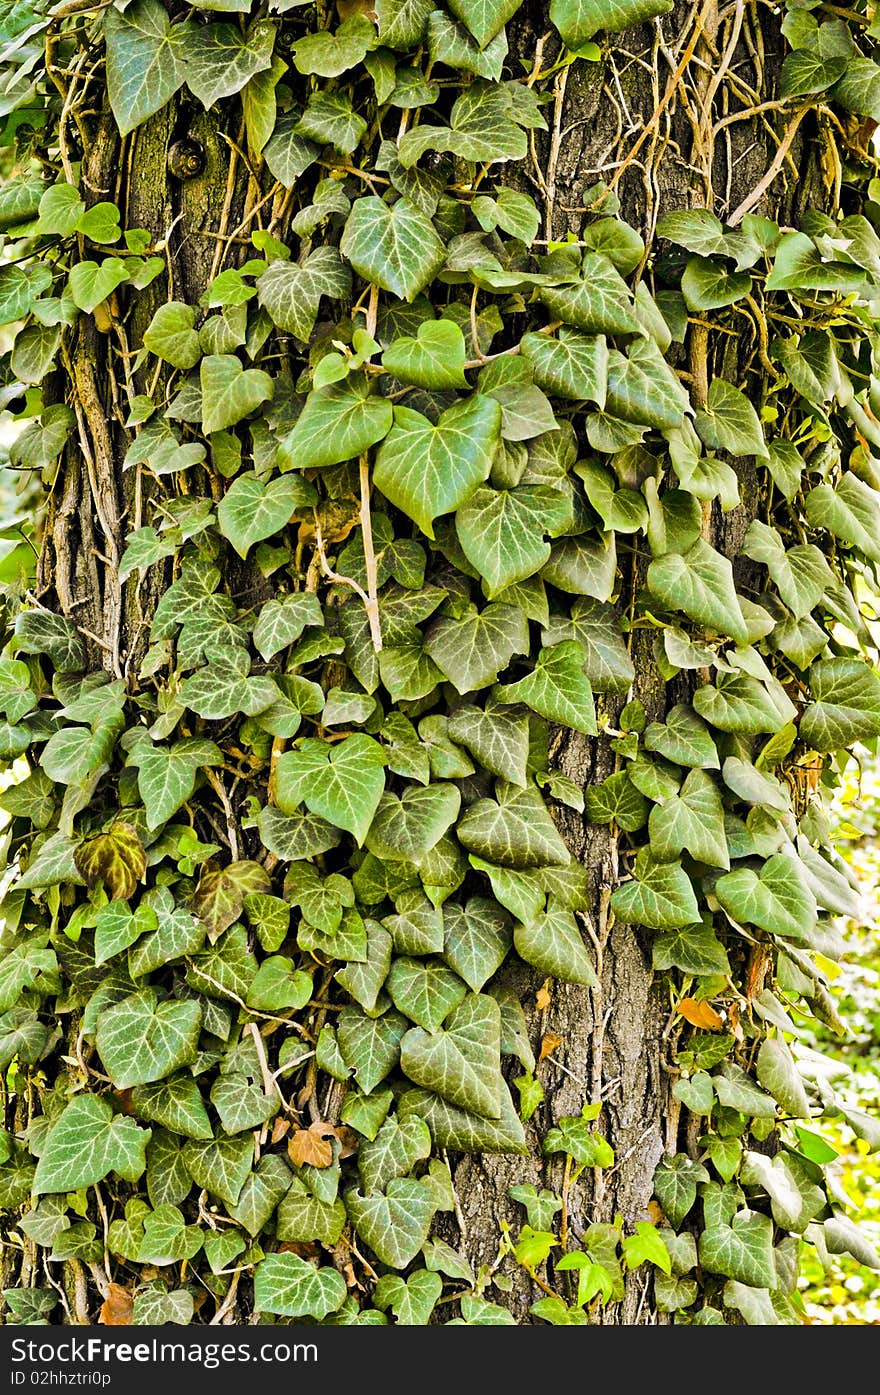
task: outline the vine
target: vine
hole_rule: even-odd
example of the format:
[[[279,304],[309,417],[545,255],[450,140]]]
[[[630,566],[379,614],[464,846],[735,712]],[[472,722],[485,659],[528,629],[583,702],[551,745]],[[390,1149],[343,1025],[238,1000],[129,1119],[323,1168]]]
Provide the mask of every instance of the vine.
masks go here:
[[[48,494],[41,572],[22,598],[9,587],[0,686],[10,884],[3,902],[0,1039],[8,1129],[0,1138],[6,1299],[13,1321],[89,1320],[89,1274],[107,1322],[224,1322],[234,1310],[328,1323],[439,1321],[502,1323],[509,1256],[544,1290],[531,1312],[548,1323],[586,1323],[623,1294],[625,1272],[646,1266],[659,1309],[686,1323],[796,1323],[799,1247],[880,1263],[826,1179],[821,1117],[841,1117],[874,1149],[880,1128],[837,1098],[819,1054],[798,1049],[799,1021],[811,1013],[840,1029],[827,983],[841,943],[833,917],[858,914],[857,886],[832,846],[821,800],[853,748],[880,736],[880,681],[870,665],[880,537],[876,368],[880,210],[862,123],[880,119],[872,17],[795,3],[780,21],[788,46],[779,94],[753,102],[730,66],[748,7],[731,7],[717,71],[694,82],[691,60],[719,37],[700,12],[669,50],[666,0],[555,0],[531,70],[509,64],[504,26],[523,8],[516,0],[378,0],[370,5],[177,6],[133,0],[117,5],[16,6],[5,18],[6,130],[17,168],[0,190],[4,400],[22,424],[10,461]],[[526,1220],[475,1274],[446,1151],[526,1153],[544,1094],[521,1003],[504,976],[512,960],[601,994],[603,955],[616,924],[637,926],[669,999],[665,1042],[672,1103],[651,1216],[571,1227],[570,1197],[620,1164],[603,1130],[601,1063],[579,1114],[555,1120],[541,1147],[562,1161],[560,1190],[514,1187]],[[220,109],[232,162],[212,272],[198,306],[175,295],[175,228],[137,229],[84,173],[109,140],[137,165],[136,132],[173,102]],[[568,74],[617,72],[607,34],[646,23],[671,71],[651,118],[561,237],[555,185]],[[620,217],[619,180],[659,139],[681,89],[694,103],[709,203],[713,150],[735,121],[780,116],[777,156],[725,223],[704,207],[665,213],[644,237]],[[818,112],[832,185],[859,211],[809,214],[796,230],[755,212]],[[553,820],[561,808],[610,831],[622,875],[599,901]],[[612,743],[617,770],[586,790],[552,761],[557,728]],[[645,633],[674,700],[666,715],[647,711],[629,644]],[[200,140],[175,128],[168,169],[182,183],[205,168]],[[739,510],[748,524],[734,565],[717,546],[712,523]],[[747,325],[746,363],[724,371],[723,345]],[[70,501],[73,478],[85,478],[92,535]],[[715,94],[727,82],[743,103],[713,121]],[[94,338],[114,382],[108,420]],[[235,211],[235,171],[248,171],[246,206]],[[155,308],[142,332],[132,329],[145,296]]]

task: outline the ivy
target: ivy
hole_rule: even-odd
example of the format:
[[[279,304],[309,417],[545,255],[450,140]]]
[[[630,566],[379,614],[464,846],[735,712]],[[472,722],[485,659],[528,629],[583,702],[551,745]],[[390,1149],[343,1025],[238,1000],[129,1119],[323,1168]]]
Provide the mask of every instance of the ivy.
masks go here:
[[[432,1233],[438,1216],[460,1210],[443,1150],[544,1155],[550,1187],[513,1186],[526,1221],[499,1234],[499,1260],[559,1285],[530,1308],[539,1321],[581,1326],[649,1275],[658,1309],[690,1324],[798,1322],[794,1246],[877,1261],[794,1122],[843,1116],[871,1148],[878,1136],[799,1045],[795,1013],[835,1021],[828,986],[840,948],[832,916],[854,913],[855,892],[836,864],[821,800],[852,748],[880,737],[880,691],[869,601],[880,568],[875,320],[880,274],[876,191],[848,161],[849,216],[805,215],[796,229],[740,209],[727,224],[706,208],[664,212],[651,247],[622,218],[612,175],[563,213],[524,191],[568,80],[594,82],[614,33],[663,24],[670,0],[553,0],[534,72],[507,55],[519,0],[387,0],[321,19],[303,5],[172,14],[160,0],[135,0],[83,20],[55,12],[48,59],[12,33],[2,57],[24,86],[10,89],[6,131],[23,162],[0,192],[3,395],[23,424],[10,459],[52,498],[42,542],[94,501],[79,566],[102,569],[103,620],[60,584],[6,588],[0,673],[0,744],[11,880],[3,902],[0,1053],[11,1099],[31,1102],[0,1142],[0,1197],[15,1226],[54,1261],[138,1267],[132,1322],[187,1322],[240,1281],[262,1317],[309,1321],[502,1324],[512,1315],[484,1296],[494,1275]],[[570,1191],[617,1164],[610,1109],[596,1098],[557,1118],[545,1075],[561,1042],[548,1028],[536,1059],[521,1001],[528,975],[547,1009],[560,979],[605,1008],[608,934],[637,937],[669,1011],[670,1139],[680,1109],[687,1146],[655,1170],[656,1221],[570,1223]],[[212,272],[191,304],[175,278],[173,228],[131,229],[70,151],[69,114],[91,121],[105,86],[112,140],[203,106],[251,169],[253,193],[234,232],[227,207]],[[858,17],[791,5],[778,107],[797,124],[807,97],[873,119],[880,71]],[[17,1322],[44,1322],[52,1293],[13,1287],[4,1296]],[[755,327],[756,359],[722,355],[715,342],[741,339],[743,316]],[[33,98],[43,110],[27,149],[14,123]],[[89,385],[114,385],[99,428]],[[603,866],[579,864],[583,834]],[[78,101],[59,106],[59,72]]]

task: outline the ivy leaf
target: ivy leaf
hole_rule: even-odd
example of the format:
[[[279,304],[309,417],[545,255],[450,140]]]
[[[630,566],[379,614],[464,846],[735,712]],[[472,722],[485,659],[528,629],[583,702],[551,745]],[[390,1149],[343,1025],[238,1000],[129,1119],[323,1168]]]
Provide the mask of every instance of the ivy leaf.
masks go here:
[[[482,50],[495,37],[520,6],[517,0],[450,0],[450,10],[468,29]]]
[[[598,982],[595,970],[585,947],[573,912],[554,906],[545,914],[526,924],[517,924],[514,928],[514,945],[520,957],[543,973],[564,981],[596,987]]]
[[[715,377],[710,385],[706,409],[697,411],[694,424],[698,434],[705,445],[714,449],[721,449],[738,456],[751,455],[766,458],[768,454],[762,427],[754,407],[745,394],[723,379]]]
[[[147,827],[151,830],[162,826],[193,794],[198,770],[204,767],[223,764],[223,755],[215,743],[204,738],[192,737],[180,739],[171,746],[140,744],[129,754],[129,763],[138,768],[138,789],[146,811]]]
[[[250,657],[247,651],[239,649],[219,649],[213,662],[200,669],[183,683],[180,693],[181,701],[199,716],[213,720],[222,720],[238,713],[253,716],[264,711],[279,698],[279,688],[268,675],[249,677]]]
[[[340,463],[358,457],[389,434],[394,416],[392,405],[386,398],[370,394],[368,384],[354,382],[351,377],[344,383],[312,391],[294,428],[280,445],[279,462],[282,469],[306,470]]]
[[[418,866],[458,817],[461,797],[457,787],[450,783],[436,782],[424,787],[408,788],[400,797],[387,792],[381,798],[366,840],[366,847],[379,858],[410,862]]]
[[[193,27],[187,22],[172,25],[164,6],[157,0],[135,0],[125,11],[110,9],[104,16],[107,94],[120,135],[128,134],[171,100],[186,78],[188,51],[193,38]]]
[[[697,209],[678,210],[665,214],[657,222],[657,233],[659,237],[665,238],[703,258],[710,257],[724,250],[724,231],[720,220],[707,209]]]
[[[278,476],[266,483],[253,471],[239,476],[235,479],[218,506],[217,515],[220,531],[231,543],[241,557],[245,558],[252,545],[281,531],[296,511],[304,509],[314,499],[314,491],[297,475]]]
[[[608,258],[598,252],[586,252],[581,267],[581,279],[572,285],[539,289],[539,298],[553,317],[589,334],[634,334],[639,332],[640,327],[633,308],[632,296],[627,285]]]
[[[224,23],[194,26],[185,46],[186,84],[207,110],[219,100],[239,92],[255,74],[270,67],[275,37],[275,26],[270,20],[262,19],[253,24],[246,34],[233,23]]]
[[[447,903],[443,915],[444,931],[443,957],[473,992],[478,993],[502,964],[511,946],[511,930],[508,916],[489,898],[475,896],[470,898],[465,906]]]
[[[268,805],[259,812],[258,826],[261,840],[266,848],[282,861],[295,861],[316,856],[336,846],[340,840],[338,829],[325,820],[314,815],[298,811],[287,817],[278,809]]]
[[[486,770],[514,784],[524,787],[527,783],[527,763],[529,751],[529,724],[527,715],[518,713],[489,698],[485,708],[469,705],[458,706],[449,719],[448,732],[451,739],[466,746]]]
[[[365,1195],[354,1189],[345,1194],[345,1205],[358,1234],[382,1262],[393,1268],[404,1268],[418,1253],[427,1239],[435,1209],[434,1198],[428,1186],[412,1178],[394,1178],[389,1182],[385,1192]]]
[[[671,10],[673,0],[551,0],[550,16],[566,46],[576,53],[599,31],[621,32]]]
[[[202,428],[206,435],[226,429],[250,415],[262,403],[273,398],[274,384],[268,374],[258,369],[245,369],[234,354],[217,354],[204,357],[199,368],[202,397]]]
[[[679,792],[652,809],[649,820],[649,836],[652,849],[659,860],[672,860],[686,850],[698,861],[728,870],[730,863],[724,824],[724,811],[719,792],[711,776],[701,769],[694,769],[689,772]]]
[[[695,1202],[699,1185],[709,1181],[709,1173],[704,1166],[682,1152],[673,1157],[661,1159],[654,1176],[654,1191],[667,1217],[674,1227],[680,1227]]]
[[[266,1096],[260,1087],[251,1083],[246,1075],[238,1072],[231,1072],[217,1077],[211,1090],[211,1101],[218,1114],[222,1127],[227,1134],[235,1134],[258,1128],[277,1112],[278,1102],[274,1096]]]
[[[681,287],[688,308],[693,311],[706,311],[728,306],[745,297],[751,291],[752,279],[748,272],[738,273],[730,272],[725,265],[702,256],[695,256],[688,261],[682,276]]]
[[[389,995],[399,1011],[430,1033],[437,1032],[448,1014],[464,999],[467,989],[457,974],[441,965],[427,961],[405,957],[399,957],[394,960],[386,985]]]
[[[710,925],[696,924],[678,929],[656,938],[652,944],[653,967],[660,971],[675,967],[687,974],[700,975],[730,974],[731,970],[726,950],[717,938]]]
[[[283,813],[292,814],[303,801],[311,812],[354,835],[359,845],[363,845],[383,792],[385,755],[378,743],[364,734],[356,733],[333,745],[311,738],[307,739],[298,750],[287,752],[281,757],[276,768],[276,782],[278,804]]]
[[[527,138],[516,119],[517,114],[511,90],[498,84],[477,81],[467,86],[453,105],[449,127],[424,125],[409,130],[398,142],[398,158],[402,166],[409,170],[427,150],[450,153],[472,163],[493,163],[497,161],[521,160],[527,152]],[[544,117],[529,114],[531,124],[544,128]],[[516,285],[521,284],[521,276],[515,275]]]
[[[679,611],[711,631],[729,635],[741,644],[749,643],[749,632],[738,599],[730,562],[701,538],[683,554],[671,552],[653,560],[648,569],[648,586],[661,602],[673,610]]]
[[[715,686],[707,684],[697,690],[693,699],[694,708],[708,722],[722,731],[751,735],[777,732],[785,720],[773,702],[764,684],[748,674],[736,673],[731,676],[720,674]]]
[[[184,1073],[165,1080],[137,1086],[132,1093],[132,1104],[138,1117],[150,1121],[154,1121],[176,1134],[195,1139],[212,1138],[212,1129],[198,1085],[192,1077]]]
[[[838,750],[880,735],[880,680],[871,668],[860,660],[840,657],[814,663],[809,670],[810,689],[814,700],[804,711],[799,726],[800,738],[815,750],[822,752]]]
[[[797,859],[781,853],[770,857],[758,873],[747,867],[740,867],[720,878],[716,884],[715,894],[723,909],[737,922],[756,926],[768,932],[799,940],[809,940],[816,923],[816,904]]]
[[[336,77],[363,62],[366,55],[376,44],[376,28],[366,16],[355,13],[352,17],[344,21],[333,34],[325,29],[305,36],[292,45],[291,54],[295,68],[302,74]]]
[[[364,1094],[370,1094],[400,1061],[400,1041],[408,1026],[406,1019],[396,1011],[389,1011],[374,1020],[355,1008],[347,1007],[339,1014],[338,1029],[339,1046],[345,1064],[354,1071],[358,1083]]]
[[[276,326],[307,342],[311,336],[322,297],[338,300],[347,300],[351,291],[351,275],[335,247],[318,247],[300,264],[279,260],[272,262],[258,280],[257,291],[259,302]]]
[[[787,55],[783,62],[780,83],[780,95],[785,98],[810,95],[825,91],[836,83],[846,70],[848,60],[838,57],[824,57],[821,53],[803,49],[799,49]]]
[[[383,353],[382,366],[395,377],[428,389],[468,388],[464,372],[466,353],[464,337],[460,327],[449,319],[423,321],[418,327],[415,337],[405,336],[395,339]]]
[[[343,154],[349,154],[354,151],[366,132],[367,121],[353,109],[351,98],[347,92],[315,91],[310,97],[306,108],[294,129],[296,134],[321,145],[328,144]]]
[[[810,1119],[809,1101],[802,1078],[791,1052],[782,1038],[765,1038],[759,1050],[756,1065],[756,1070],[759,1082],[771,1094],[787,1115],[796,1118]]]
[[[347,1218],[345,1207],[341,1199],[325,1201],[312,1194],[299,1178],[294,1178],[285,1193],[278,1207],[276,1223],[276,1233],[279,1240],[291,1242],[305,1242],[316,1241],[329,1246],[335,1245],[344,1229]],[[264,1221],[250,1232],[257,1235],[263,1227]]]
[[[493,697],[498,701],[523,704],[548,720],[589,735],[596,735],[597,731],[592,691],[583,667],[583,650],[576,640],[566,640],[541,651],[533,671],[522,680],[493,688]]]
[[[231,1206],[237,1205],[250,1173],[254,1150],[252,1137],[247,1133],[202,1140],[187,1140],[183,1149],[184,1162],[196,1186],[206,1190]]]
[[[421,1027],[412,1028],[401,1040],[401,1069],[414,1083],[427,1089],[465,1110],[492,1118],[500,1118],[502,1078],[500,1072],[500,1011],[495,1000],[485,995],[470,994],[449,1013],[444,1028],[430,1033]]]
[[[155,989],[147,988],[130,996],[99,1014],[96,1033],[96,1045],[107,1073],[119,1089],[160,1080],[195,1059],[202,1018],[201,1004],[196,1000],[159,1001]]]
[[[382,1310],[393,1309],[399,1325],[427,1325],[431,1314],[442,1292],[443,1282],[439,1274],[424,1269],[416,1271],[405,1280],[396,1275],[385,1275],[379,1280],[374,1293],[374,1303]]]
[[[123,261],[114,257],[107,257],[100,264],[90,260],[81,261],[75,264],[70,273],[68,283],[70,297],[78,308],[90,314],[102,302],[121,284],[129,279],[129,271]]]
[[[171,301],[158,307],[143,337],[143,343],[149,350],[164,361],[181,370],[189,370],[197,364],[202,355],[198,333],[194,330],[195,308],[183,302]]]
[[[773,1243],[773,1222],[769,1216],[748,1212],[734,1216],[730,1226],[721,1225],[708,1227],[699,1234],[699,1257],[701,1265],[710,1272],[724,1275],[754,1288],[775,1289],[777,1282]]]
[[[319,1268],[295,1254],[287,1252],[278,1254],[270,1254],[257,1265],[254,1272],[254,1306],[258,1312],[287,1317],[311,1317],[320,1321],[341,1307],[347,1295],[346,1283],[342,1275],[330,1267]]]
[[[542,635],[543,642],[549,646],[569,638],[578,640],[584,651],[584,670],[594,691],[623,694],[628,691],[634,676],[634,669],[612,605],[589,597],[579,597],[571,605],[568,615],[551,615]]]
[[[340,251],[360,276],[403,299],[410,301],[432,280],[446,259],[446,250],[430,218],[405,197],[390,206],[377,196],[367,196],[354,201],[340,243]]]
[[[543,540],[546,533],[553,535],[563,527],[568,515],[568,504],[562,492],[548,486],[534,485],[509,489],[478,488],[456,513],[456,530],[464,553],[483,578],[485,594],[491,599],[508,587],[536,573],[550,556],[551,546]]]
[[[362,1144],[358,1153],[358,1166],[364,1191],[368,1194],[382,1191],[393,1178],[408,1175],[418,1162],[426,1160],[430,1156],[432,1145],[431,1135],[423,1121],[414,1116],[403,1120],[392,1117],[382,1124],[374,1141]]]
[[[692,925],[699,920],[699,909],[691,882],[680,863],[655,861],[649,848],[644,848],[638,854],[635,862],[633,879],[617,887],[612,894],[611,906],[618,919],[627,924],[639,924],[651,929],[672,929]]]
[[[406,407],[394,407],[394,423],[377,454],[373,475],[375,484],[388,500],[414,520],[428,537],[434,538],[433,519],[460,507],[488,476],[500,437],[501,408],[495,400],[482,394],[476,394],[454,404],[443,413],[435,425],[420,413]]]
[[[150,1131],[139,1128],[133,1120],[114,1114],[108,1102],[94,1095],[79,1095],[66,1106],[45,1139],[33,1181],[34,1196],[49,1192],[68,1192],[96,1184],[113,1171],[132,1184],[141,1177],[146,1167],[145,1148],[151,1137]]]
[[[402,1120],[415,1114],[427,1123],[436,1146],[468,1152],[507,1153],[524,1154],[527,1150],[523,1128],[507,1086],[502,1079],[502,1095],[501,1114],[498,1119],[489,1119],[457,1107],[441,1097],[423,1090],[413,1089],[402,1095],[398,1102],[398,1117]]]
[[[588,336],[563,327],[555,337],[540,333],[526,333],[521,340],[521,351],[524,358],[532,367],[535,383],[547,393],[573,400],[594,402],[601,410],[605,406],[607,383],[607,343],[603,335]]]
[[[570,855],[557,830],[537,789],[532,786],[523,789],[499,779],[496,783],[496,799],[480,799],[470,806],[457,825],[456,834],[463,846],[479,857],[504,867],[523,868],[567,865],[570,860]]]
[[[470,604],[456,616],[443,617],[432,623],[426,637],[425,648],[433,661],[461,694],[485,687],[495,681],[500,670],[506,667],[513,655],[526,653],[529,647],[528,624],[522,611],[517,607],[493,602],[480,611]]]
[[[661,430],[669,430],[680,426],[684,415],[690,410],[690,402],[685,391],[653,340],[643,339],[632,342],[626,356],[615,350],[609,351],[606,408],[611,415],[628,422],[636,422],[642,427],[649,425]]]
[[[315,595],[309,592],[296,592],[267,601],[260,611],[253,633],[254,644],[264,660],[268,660],[283,649],[295,643],[307,627],[323,626],[324,618],[320,603]]]
[[[190,901],[191,909],[207,928],[209,936],[214,939],[239,919],[243,909],[245,897],[254,894],[264,894],[270,890],[269,877],[262,865],[251,860],[238,860],[220,869],[209,864],[203,871]]]
[[[74,853],[74,864],[91,890],[102,881],[113,900],[128,900],[143,877],[146,869],[146,854],[136,831],[130,824],[118,821],[112,824],[109,830],[81,843]]]

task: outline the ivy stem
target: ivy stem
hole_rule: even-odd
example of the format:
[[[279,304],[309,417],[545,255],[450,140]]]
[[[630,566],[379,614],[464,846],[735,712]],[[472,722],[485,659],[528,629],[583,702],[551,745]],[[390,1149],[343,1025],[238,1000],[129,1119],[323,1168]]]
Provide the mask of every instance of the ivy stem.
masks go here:
[[[382,639],[377,590],[377,560],[374,549],[371,519],[369,457],[365,452],[360,458],[360,514],[367,583],[367,591],[364,601],[374,650],[378,653],[382,650]]]

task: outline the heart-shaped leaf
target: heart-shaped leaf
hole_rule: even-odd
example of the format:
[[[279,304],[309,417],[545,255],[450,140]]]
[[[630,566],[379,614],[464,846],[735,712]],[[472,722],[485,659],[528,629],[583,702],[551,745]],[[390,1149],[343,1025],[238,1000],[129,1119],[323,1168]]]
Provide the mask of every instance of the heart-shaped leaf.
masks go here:
[[[266,483],[255,473],[247,473],[236,478],[224,496],[217,510],[218,523],[223,536],[227,538],[241,557],[245,558],[252,545],[281,531],[295,512],[303,510],[313,502],[315,495],[311,487],[297,475],[277,476]]]
[[[680,863],[656,861],[647,847],[640,851],[635,862],[633,879],[616,888],[612,895],[611,905],[617,918],[625,923],[638,924],[654,929],[671,929],[691,925],[699,920],[699,911],[692,884]]]
[[[345,1206],[359,1236],[383,1263],[393,1268],[404,1268],[418,1253],[428,1236],[435,1209],[435,1200],[431,1189],[420,1180],[397,1177],[388,1183],[385,1193],[363,1195],[354,1189],[345,1194]]]
[[[284,470],[303,470],[333,465],[358,457],[384,438],[392,427],[393,406],[386,398],[370,393],[366,383],[361,384],[350,376],[346,382],[312,391],[293,429],[282,442],[279,451],[279,465]]]
[[[394,1177],[401,1177],[411,1172],[416,1163],[429,1157],[432,1145],[431,1135],[426,1123],[413,1116],[401,1121],[393,1117],[382,1124],[374,1141],[362,1143],[358,1153],[358,1163],[363,1189],[368,1194],[383,1191]]]
[[[160,1080],[195,1059],[202,1019],[202,1004],[192,999],[159,1001],[155,989],[149,988],[129,996],[98,1014],[96,1044],[107,1073],[119,1089]]]
[[[511,945],[511,928],[507,915],[491,900],[484,897],[471,897],[465,906],[447,903],[443,913],[444,934],[443,957],[472,991],[478,993],[503,962]]]
[[[220,354],[203,357],[200,368],[200,378],[202,397],[202,430],[208,435],[234,425],[248,416],[262,403],[273,398],[274,384],[268,374],[259,369],[245,369],[234,354]]]
[[[338,300],[347,300],[351,289],[351,274],[334,246],[317,247],[301,264],[280,260],[274,261],[260,277],[257,286],[258,301],[276,326],[307,342],[311,336],[322,297]]]
[[[709,630],[730,636],[741,644],[749,643],[749,634],[736,591],[730,562],[701,538],[685,554],[669,553],[652,561],[648,570],[648,585],[655,596],[672,610],[679,611]]]
[[[489,475],[501,428],[501,409],[495,399],[480,393],[459,401],[442,413],[436,425],[420,413],[407,407],[395,407],[393,425],[377,454],[373,475],[375,485],[389,501],[413,519],[429,538],[434,538],[433,519],[459,508]]]
[[[550,544],[543,539],[545,534],[555,535],[564,525],[569,511],[568,501],[560,491],[547,486],[535,485],[498,490],[487,486],[478,488],[456,514],[456,531],[465,555],[483,578],[485,594],[490,598],[538,571],[550,556]]]
[[[456,708],[449,719],[448,732],[450,739],[466,746],[485,769],[511,783],[524,787],[527,783],[527,764],[529,749],[529,723],[527,715],[511,711],[509,707],[490,699],[484,708],[468,704]]]
[[[381,798],[366,839],[367,848],[379,858],[411,862],[417,866],[457,818],[461,800],[459,789],[451,783],[438,782],[421,787],[409,787],[400,797],[386,792]]]
[[[429,283],[446,259],[446,250],[430,218],[404,196],[391,206],[376,195],[357,199],[352,207],[340,243],[340,252],[364,279],[410,302]]]
[[[467,997],[449,1014],[444,1030],[430,1033],[419,1027],[408,1030],[401,1043],[401,1068],[414,1083],[434,1092],[463,1109],[497,1119],[501,1113],[500,1038],[500,1013],[496,1001],[485,995],[472,994]]]
[[[402,1120],[415,1114],[426,1122],[436,1145],[466,1152],[507,1153],[523,1154],[527,1152],[523,1127],[506,1084],[502,1079],[500,1118],[490,1119],[459,1108],[440,1096],[424,1090],[414,1089],[406,1092],[398,1101],[398,1117]]]
[[[453,1009],[458,1006],[466,995],[466,987],[456,973],[435,961],[401,957],[395,959],[388,977],[387,988],[394,1004],[404,1015],[429,1032],[436,1032]]]
[[[114,822],[108,831],[83,842],[74,852],[74,864],[90,889],[103,882],[113,900],[128,900],[136,889],[146,870],[146,853],[134,827],[125,822]]]
[[[538,791],[532,786],[522,789],[499,779],[496,785],[496,799],[480,799],[470,806],[457,825],[457,837],[465,848],[490,862],[513,868],[523,868],[566,865],[570,860],[570,855],[557,830]]]
[[[331,1267],[319,1268],[295,1254],[286,1252],[278,1254],[270,1254],[257,1265],[254,1272],[254,1304],[257,1311],[279,1316],[292,1317],[308,1316],[320,1321],[339,1309],[346,1298],[347,1290],[344,1277]]]
[[[114,1114],[108,1101],[93,1095],[79,1095],[66,1106],[45,1137],[33,1182],[34,1195],[50,1192],[69,1192],[98,1183],[112,1171],[133,1184],[141,1177],[146,1167],[145,1148],[151,1137],[150,1131],[139,1128],[133,1120]]]
[[[672,860],[686,850],[698,861],[728,870],[730,862],[724,825],[724,811],[719,792],[711,776],[702,770],[693,769],[689,772],[679,792],[652,808],[649,821],[649,834],[652,850],[660,860]]]
[[[339,1014],[338,1029],[339,1047],[346,1065],[354,1071],[358,1083],[365,1094],[370,1094],[398,1063],[400,1058],[400,1042],[408,1026],[406,1019],[394,1010],[374,1019],[354,1008],[346,1008]]]
[[[395,339],[383,353],[382,364],[386,371],[404,381],[432,390],[468,387],[464,372],[466,353],[464,337],[460,327],[451,320],[425,320],[419,325],[415,337],[405,336]]]
[[[598,982],[595,970],[583,942],[574,914],[562,908],[553,908],[544,915],[526,924],[517,924],[514,929],[514,945],[520,957],[544,973],[561,980],[596,987]]]
[[[565,640],[540,652],[534,670],[519,682],[497,687],[493,691],[493,697],[498,701],[523,704],[548,720],[589,735],[595,735],[597,731],[592,691],[583,666],[583,650],[577,640]]]
[[[780,853],[769,858],[758,873],[749,867],[740,867],[718,879],[714,892],[723,909],[737,922],[756,926],[769,932],[800,940],[809,940],[817,920],[816,903],[797,858]]]
[[[298,750],[287,752],[281,757],[276,768],[276,787],[278,804],[283,813],[292,814],[303,801],[312,813],[353,834],[359,845],[363,843],[376,812],[385,784],[384,770],[385,756],[379,744],[364,734],[356,733],[333,745],[313,738],[306,739]]]

